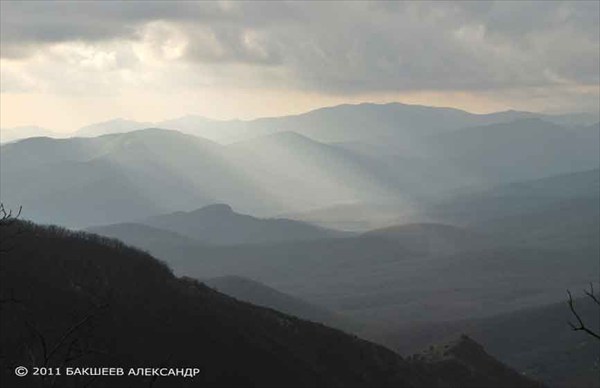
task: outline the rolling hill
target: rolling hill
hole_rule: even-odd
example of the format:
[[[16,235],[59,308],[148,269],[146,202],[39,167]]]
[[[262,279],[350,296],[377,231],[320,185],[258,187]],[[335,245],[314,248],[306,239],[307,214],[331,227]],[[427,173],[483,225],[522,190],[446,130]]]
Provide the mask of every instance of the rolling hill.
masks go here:
[[[504,182],[535,179],[545,176],[598,168],[600,164],[600,125],[569,128],[538,119],[526,119],[505,123],[494,124],[478,127],[472,127],[440,134],[429,139],[429,152],[453,164],[462,172],[473,177],[473,181],[490,182]]]
[[[119,118],[97,123],[82,127],[73,134],[77,137],[92,137],[110,134],[123,133],[135,131],[146,128],[157,127],[153,123],[147,122],[140,122]]]
[[[459,194],[445,199],[434,204],[429,210],[430,216],[439,219],[444,219],[454,223],[471,224],[504,217],[516,216],[520,214],[536,211],[563,201],[597,198],[600,194],[600,168],[593,169],[563,174],[556,174],[537,179],[513,182],[488,188]]]
[[[556,175],[541,179],[519,182],[492,188],[484,191],[462,194],[441,202],[430,208],[429,214],[431,218],[463,225],[504,245],[523,246],[532,248],[586,250],[592,254],[599,255],[600,213],[600,170],[595,169],[573,173]]]
[[[65,135],[63,135],[51,130],[37,126],[18,126],[20,127],[4,128],[0,128],[0,143],[6,143],[32,137],[61,137]]]
[[[296,115],[262,118],[251,120],[231,120],[227,121],[211,120],[200,116],[190,115],[155,123],[139,123],[120,119],[88,126],[97,129],[105,129],[94,134],[122,132],[128,130],[127,126],[137,129],[153,126],[177,130],[212,140],[222,144],[228,144],[283,131],[293,131],[321,142],[342,142],[357,141],[387,146],[400,146],[408,140],[414,140],[421,137],[467,127],[500,123],[529,118],[540,118],[553,123],[566,126],[589,125],[598,122],[598,116],[591,114],[578,114],[550,115],[512,110],[487,114],[474,114],[457,109],[395,103],[381,104],[364,103],[355,105],[347,104],[322,108]],[[89,127],[79,132],[89,132]],[[408,146],[403,150],[410,150]]]
[[[347,104],[313,110],[302,114],[288,116],[263,118],[245,121],[235,120],[226,121],[210,120],[203,117],[190,115],[149,125],[149,123],[139,123],[121,119],[95,124],[81,129],[78,133],[89,133],[92,128],[95,135],[119,132],[153,126],[179,130],[226,144],[284,131],[293,131],[321,142],[330,142],[368,139],[382,145],[393,139],[395,144],[399,144],[399,135],[404,139],[474,125],[510,121],[518,118],[536,116],[530,113],[510,111],[487,115],[477,115],[456,109],[431,107],[396,103],[384,104],[375,104],[365,103],[356,105]],[[370,134],[363,130],[366,126],[372,129]]]
[[[221,204],[214,204],[189,212],[178,212],[154,216],[134,222],[107,225],[88,228],[88,231],[111,237],[120,238],[136,246],[143,246],[149,241],[158,242],[171,246],[179,244],[183,246],[197,244],[222,245],[259,244],[293,241],[305,241],[347,236],[349,233],[314,226],[308,223],[280,218],[264,219],[234,212],[229,205]]]
[[[80,138],[55,140],[51,139],[30,139],[2,146],[1,159],[2,186],[0,191],[4,203],[12,207],[22,205],[26,210],[24,216],[44,223],[55,222],[71,226],[85,226],[130,220],[190,207],[194,204],[212,202],[214,197],[229,198],[239,203],[244,198],[255,204],[261,201],[255,196],[256,190],[249,182],[238,176],[220,153],[218,145],[204,140],[177,132],[154,129],[148,129],[124,134],[108,135],[88,139]],[[229,190],[230,185],[235,185],[236,191]]]
[[[262,219],[234,212],[229,205],[221,204],[214,204],[189,212],[179,212],[151,217],[140,221],[140,223],[171,231],[208,244],[222,245],[255,244],[291,241],[315,240],[326,238],[346,236],[347,234],[333,230],[317,227],[303,222],[285,219]]]
[[[0,153],[3,182],[0,193],[4,202],[11,207],[22,205],[26,210],[25,216],[40,222],[55,222],[74,227],[82,227],[141,219],[157,214],[192,209],[213,203],[229,203],[239,209],[256,214],[274,214],[289,210],[302,210],[349,200],[374,200],[391,192],[386,179],[364,173],[369,168],[358,168],[361,162],[348,156],[340,160],[339,150],[310,141],[311,153],[297,152],[293,165],[304,170],[286,171],[283,156],[274,162],[269,152],[249,154],[202,139],[178,132],[158,129],[146,129],[138,131],[88,138],[57,139],[35,138],[3,145]],[[333,164],[328,164],[328,160],[338,160]]]
[[[346,315],[358,321],[444,320],[483,316],[554,301],[569,287],[578,287],[589,281],[589,274],[599,270],[596,251],[588,247],[558,247],[546,248],[522,246],[504,246],[491,239],[456,236],[455,229],[440,240],[440,231],[435,229],[430,239],[428,228],[419,230],[422,241],[443,241],[454,249],[439,251],[406,236],[404,241],[375,235],[293,242],[229,246],[210,246],[198,243],[173,245],[165,244],[160,239],[128,240],[128,235],[109,234],[137,246],[168,262],[178,274],[204,278],[235,275],[252,279],[309,302]]]
[[[600,132],[597,125],[565,127],[535,118],[506,122],[502,121],[522,114],[472,115],[462,111],[400,105],[371,105],[367,104],[323,109],[298,116],[251,121],[262,128],[250,139],[225,145],[176,131],[152,128],[88,138],[53,139],[33,138],[2,145],[0,157],[3,182],[0,193],[4,202],[11,207],[25,206],[25,216],[42,223],[55,222],[72,227],[85,227],[141,219],[157,214],[191,210],[214,203],[228,203],[243,212],[260,216],[295,213],[299,214],[351,204],[381,206],[391,204],[396,208],[384,222],[357,219],[349,220],[351,230],[358,230],[357,223],[365,225],[362,230],[401,223],[424,221],[446,221],[442,219],[418,217],[425,203],[446,198],[460,188],[469,185],[488,188],[517,180],[533,180],[557,173],[570,173],[598,168]]]

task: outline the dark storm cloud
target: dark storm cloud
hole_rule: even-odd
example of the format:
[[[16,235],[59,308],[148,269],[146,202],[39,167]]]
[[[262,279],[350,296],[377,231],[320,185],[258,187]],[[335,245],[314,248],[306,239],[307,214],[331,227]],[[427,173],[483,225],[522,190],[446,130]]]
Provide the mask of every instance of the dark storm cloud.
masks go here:
[[[287,78],[271,81],[302,89],[343,93],[394,90],[492,90],[498,88],[563,85],[597,85],[599,81],[599,2],[440,2],[432,3],[378,2],[315,2],[311,3],[239,2],[210,3],[206,2],[2,2],[2,57],[26,57],[54,43],[75,41],[92,42],[117,40],[132,41],[143,39],[140,31],[152,21],[165,21],[179,29],[188,41],[182,61],[220,66],[233,63],[256,67],[255,75],[263,68],[279,67]],[[258,75],[261,83],[269,82],[269,77]]]

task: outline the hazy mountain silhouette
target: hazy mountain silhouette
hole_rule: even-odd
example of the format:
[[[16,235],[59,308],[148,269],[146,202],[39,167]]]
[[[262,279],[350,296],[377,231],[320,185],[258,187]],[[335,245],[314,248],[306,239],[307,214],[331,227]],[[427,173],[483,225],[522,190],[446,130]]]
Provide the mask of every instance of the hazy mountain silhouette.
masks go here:
[[[306,208],[313,208],[320,205],[344,202],[363,201],[400,196],[400,188],[404,189],[404,196],[411,193],[408,182],[401,182],[402,174],[388,169],[379,162],[331,145],[324,144],[294,132],[286,131],[228,145],[227,149],[233,154],[246,175],[270,192],[281,192],[283,195],[281,199],[299,204],[307,203]],[[319,198],[318,203],[313,200]]]
[[[545,248],[576,249],[600,256],[600,246],[598,237],[600,233],[600,196],[583,198],[560,201],[526,213],[484,221],[477,224],[478,230],[499,240],[516,245]]]
[[[130,132],[147,128],[155,127],[154,123],[146,122],[140,122],[118,118],[85,126],[77,130],[74,135],[76,136],[91,137],[110,134]]]
[[[599,270],[596,251],[592,245],[541,247],[503,245],[492,237],[480,237],[479,233],[450,228],[450,233],[442,233],[446,228],[416,228],[410,227],[397,229],[409,231],[395,239],[369,234],[356,237],[256,245],[249,244],[226,247],[210,246],[198,243],[173,246],[162,243],[160,239],[129,240],[127,235],[113,232],[109,234],[148,251],[171,265],[177,273],[203,278],[234,275],[250,278],[269,285],[280,291],[332,310],[343,313],[358,321],[383,321],[457,319],[487,315],[553,301],[558,297],[557,288],[577,287],[589,281],[589,274]],[[431,249],[430,241],[442,241],[447,249]]]
[[[2,146],[0,171],[4,178],[0,190],[3,200],[10,207],[24,205],[27,217],[40,222],[56,222],[67,226],[82,227],[141,219],[157,214],[191,210],[214,203],[227,203],[243,212],[261,216],[290,213],[302,213],[350,204],[382,206],[392,205],[395,209],[374,223],[364,219],[353,220],[365,224],[362,230],[406,222],[445,220],[432,217],[418,217],[424,202],[445,197],[464,186],[487,187],[518,180],[535,179],[555,173],[597,168],[600,161],[599,126],[566,128],[537,119],[452,130],[453,117],[473,117],[465,112],[393,104],[346,106],[312,112],[299,121],[308,127],[293,124],[292,129],[309,128],[299,133],[286,131],[287,126],[278,126],[271,134],[224,146],[208,140],[174,131],[153,128],[90,138],[53,139],[33,138]],[[332,146],[309,138],[303,132],[321,138],[318,127],[310,127],[311,118],[323,123],[334,123],[336,115],[352,117],[362,112],[370,119],[389,110],[391,118],[409,114],[418,125],[406,130],[389,117],[387,126],[374,122],[368,132],[357,118],[354,127],[332,129],[348,136]],[[343,144],[359,144],[362,140],[352,140],[352,131],[360,131],[366,137],[397,136],[402,148],[389,139],[374,145],[378,151],[361,151]],[[419,125],[447,117],[446,130],[441,124],[420,130]],[[403,140],[404,134],[419,137],[418,144]],[[351,224],[349,229],[360,230],[359,226]],[[285,118],[295,123],[297,118]]]
[[[37,126],[18,126],[20,127],[6,128],[0,128],[0,143],[5,143],[32,137],[62,137],[59,134],[51,130]]]
[[[165,265],[143,252],[129,248],[118,242],[83,233],[72,233],[60,228],[45,228],[17,221],[11,225],[3,225],[3,248],[10,241],[11,249],[2,252],[1,288],[3,316],[0,333],[3,355],[2,381],[8,386],[30,386],[37,383],[35,376],[19,377],[14,376],[14,365],[30,365],[31,359],[42,357],[46,366],[69,365],[104,366],[108,363],[122,367],[195,367],[201,371],[194,379],[170,378],[101,377],[94,382],[103,386],[153,386],[358,386],[442,387],[465,383],[472,385],[507,383],[512,386],[538,386],[516,372],[508,381],[504,373],[494,376],[482,366],[478,374],[466,379],[473,367],[467,363],[453,366],[455,373],[440,372],[437,363],[418,360],[407,361],[387,349],[327,327],[241,302],[214,291],[193,279],[176,279]],[[89,376],[57,377],[54,383],[65,386],[89,383]],[[42,344],[50,344],[52,350],[46,353]]]
[[[147,129],[123,134],[106,135],[94,138],[51,139],[39,138],[3,145],[0,166],[3,177],[2,199],[9,206],[23,205],[27,210],[26,216],[41,222],[57,222],[71,226],[85,226],[127,221],[183,209],[193,209],[216,202],[225,202],[245,211],[260,214],[312,208],[352,200],[373,200],[389,194],[391,189],[385,176],[377,176],[377,170],[348,155],[344,152],[306,139],[310,147],[299,146],[299,151],[292,148],[278,160],[274,161],[270,152],[249,154],[202,139],[177,132],[158,129]],[[126,197],[122,202],[112,203],[106,199]],[[71,212],[63,199],[79,210]],[[146,205],[127,207],[135,203]],[[45,206],[51,201],[54,206]],[[88,210],[81,211],[88,204]]]
[[[190,115],[155,123],[139,123],[120,119],[88,126],[91,128],[104,129],[108,134],[127,130],[127,124],[134,130],[153,126],[182,131],[225,144],[284,131],[293,131],[321,142],[363,141],[385,145],[402,145],[400,141],[471,126],[484,125],[511,121],[526,118],[539,118],[562,125],[589,125],[598,121],[598,115],[583,113],[556,115],[550,115],[510,110],[488,114],[473,114],[457,109],[395,103],[381,104],[364,103],[355,105],[347,104],[322,108],[296,115],[248,120],[211,120],[200,116]],[[96,136],[102,132],[95,131]]]
[[[155,129],[147,129],[124,134],[108,135],[88,139],[80,138],[58,140],[48,139],[30,139],[2,146],[1,167],[3,183],[0,189],[3,200],[9,206],[23,205],[26,210],[25,216],[43,222],[58,222],[65,225],[82,226],[131,220],[214,202],[216,197],[242,206],[259,207],[265,199],[254,185],[238,173],[221,151],[217,144],[195,137],[177,132]]]
[[[430,140],[430,151],[439,157],[453,164],[467,175],[471,174],[474,178],[479,178],[483,182],[496,182],[535,179],[543,176],[597,168],[600,164],[600,125],[585,127],[566,128],[538,119],[528,119],[479,127],[468,128],[439,135]]]
[[[248,139],[256,136],[260,136],[267,133],[259,128],[254,128],[249,122],[238,120],[213,120],[197,115],[188,115],[177,118],[163,121],[156,125],[164,128],[173,129],[205,138],[224,144],[228,144],[237,141]]]
[[[283,131],[294,131],[319,141],[326,142],[356,140],[375,139],[380,142],[390,139],[390,134],[395,141],[406,131],[416,134],[421,130],[430,134],[471,125],[484,124],[514,120],[518,118],[536,116],[532,113],[511,111],[497,113],[489,115],[477,115],[456,109],[431,107],[396,103],[384,104],[375,104],[365,103],[356,105],[347,104],[323,108],[296,115],[242,121],[238,120],[221,121],[208,119],[198,116],[186,116],[153,124],[132,122],[120,119],[88,126],[101,129],[93,134],[100,135],[103,128],[108,133],[127,131],[127,126],[137,129],[153,126],[179,130],[223,143],[229,143]],[[365,127],[371,128],[374,132],[368,135]],[[90,131],[81,129],[80,133]]]
[[[527,118],[543,118],[551,121],[555,119],[561,120],[562,116],[542,115],[528,112],[508,111],[489,114],[473,114],[458,109],[396,103],[380,104],[363,103],[355,105],[348,104],[314,110],[300,115],[259,119],[251,121],[252,125],[261,128],[267,128],[273,131],[293,131],[321,142],[338,142],[357,141],[388,146],[393,145],[404,149],[410,147],[410,140],[472,126],[511,122],[515,120]],[[597,122],[598,117],[585,115],[571,117],[581,117],[580,123],[587,125]]]
[[[442,219],[446,219],[452,222],[467,223],[479,222],[488,219],[495,219],[529,212],[544,208],[559,202],[578,199],[592,199],[600,196],[600,170],[597,168],[589,170],[549,176],[539,179],[516,182],[492,187],[482,191],[473,191],[457,195],[443,200],[435,206],[431,217]]]
[[[247,244],[292,241],[313,240],[331,237],[340,237],[348,234],[315,226],[303,222],[285,219],[262,219],[234,212],[229,205],[221,204],[214,204],[189,212],[180,212],[150,217],[139,222],[162,229],[172,231],[208,244],[224,245]]]

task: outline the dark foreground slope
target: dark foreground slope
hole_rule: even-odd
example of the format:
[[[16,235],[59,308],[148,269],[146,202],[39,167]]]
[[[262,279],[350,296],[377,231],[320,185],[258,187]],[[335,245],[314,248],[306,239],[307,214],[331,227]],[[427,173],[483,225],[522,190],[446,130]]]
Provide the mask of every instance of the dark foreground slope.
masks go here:
[[[195,379],[160,378],[154,386],[411,386],[424,384],[420,377],[410,371],[404,361],[393,352],[335,330],[231,299],[195,281],[176,279],[166,266],[144,253],[126,247],[115,241],[101,240],[91,235],[74,235],[61,229],[48,229],[19,222],[20,234],[10,238],[11,232],[3,231],[3,248],[8,246],[8,252],[2,255],[2,300],[2,341],[3,359],[3,386],[35,384],[34,377],[14,379],[12,369],[18,365],[42,365],[59,366],[75,357],[69,364],[79,366],[198,367],[202,372]],[[139,378],[123,380],[113,377],[97,381],[97,385],[148,386],[149,382]],[[65,377],[58,382],[59,386],[81,386],[85,381]],[[82,320],[84,325],[69,333]],[[64,334],[68,338],[60,344]],[[58,351],[50,352],[58,344]]]
[[[553,387],[573,388],[578,387],[584,388],[600,387],[599,371],[600,347],[594,338],[579,332],[574,332],[567,323],[575,320],[565,301],[478,319],[444,322],[416,323],[408,325],[391,325],[386,329],[379,328],[371,333],[363,332],[364,336],[404,354],[410,354],[456,337],[464,332],[481,344],[493,355],[517,370],[541,380]],[[575,299],[575,308],[590,328],[600,328],[600,319],[597,306],[589,297]],[[578,289],[576,295],[583,294]]]
[[[413,361],[426,363],[431,374],[439,379],[440,384],[444,381],[451,381],[457,386],[464,388],[492,387],[499,388],[517,388],[528,387],[532,385],[516,372],[487,354],[479,344],[467,336],[461,334],[459,338],[440,345],[430,347],[425,351],[409,358]]]
[[[1,382],[3,387],[20,386],[128,386],[228,386],[260,387],[279,386],[339,387],[344,386],[384,387],[389,386],[458,386],[450,377],[432,375],[435,367],[425,362],[407,361],[389,350],[333,329],[238,301],[214,291],[194,280],[176,278],[166,266],[145,253],[126,247],[119,242],[88,234],[74,234],[58,227],[49,228],[19,222],[2,226],[1,285],[2,314],[0,335],[2,354]],[[194,367],[202,371],[195,378],[165,377],[160,378],[67,376],[42,379],[34,376],[15,378],[14,367],[20,366],[134,367]],[[516,374],[507,385],[534,384]]]

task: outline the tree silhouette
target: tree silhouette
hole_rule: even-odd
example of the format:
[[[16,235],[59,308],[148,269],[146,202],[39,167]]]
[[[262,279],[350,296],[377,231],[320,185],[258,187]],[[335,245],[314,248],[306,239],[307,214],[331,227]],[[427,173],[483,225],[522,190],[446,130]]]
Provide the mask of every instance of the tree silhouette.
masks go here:
[[[570,290],[567,291],[569,297],[568,304],[572,314],[576,319],[577,323],[568,322],[569,324],[574,331],[582,331],[600,341],[600,333],[593,330],[588,327],[575,308],[573,299]],[[600,299],[596,296],[594,292],[593,283],[590,283],[590,290],[584,290],[584,292],[598,307],[600,310]]]
[[[13,230],[15,228],[10,228],[18,219],[21,214],[22,207],[20,207],[15,215],[12,210],[7,210],[2,202],[0,204],[0,232],[1,236],[0,241],[0,254],[6,253],[13,248],[11,242],[15,234],[19,234],[19,229]]]

